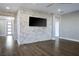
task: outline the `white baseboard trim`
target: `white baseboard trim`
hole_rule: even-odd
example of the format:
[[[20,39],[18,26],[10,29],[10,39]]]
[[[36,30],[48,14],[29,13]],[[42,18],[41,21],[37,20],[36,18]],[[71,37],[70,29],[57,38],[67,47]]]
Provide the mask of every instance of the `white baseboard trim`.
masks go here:
[[[65,40],[76,41],[74,42],[79,42],[79,40],[77,39],[68,38],[64,37],[58,37]]]
[[[33,41],[23,40],[22,42],[18,40],[17,39],[18,46],[25,44],[35,43],[38,42],[43,41],[52,40],[48,38],[49,39],[47,39],[35,40],[34,41],[32,40]]]

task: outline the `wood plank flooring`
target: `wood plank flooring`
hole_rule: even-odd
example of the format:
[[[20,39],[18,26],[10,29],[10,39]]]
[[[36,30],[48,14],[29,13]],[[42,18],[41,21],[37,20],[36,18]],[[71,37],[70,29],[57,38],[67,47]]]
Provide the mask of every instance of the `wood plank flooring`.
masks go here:
[[[6,43],[6,38],[0,38],[0,55],[3,56],[79,56],[79,43],[77,42],[70,41],[62,39],[59,40],[59,46],[57,47],[55,47],[55,41],[53,40],[43,41],[29,44],[26,44],[18,46],[16,41],[14,41],[14,46],[13,44],[12,48],[6,48],[5,41]]]
[[[49,41],[47,41],[39,42],[31,44],[22,45],[18,48],[17,52],[18,50],[18,54],[16,55],[28,55],[29,57],[29,55],[33,56],[34,55],[39,56],[43,56],[47,55],[45,56],[52,55],[54,54],[52,53],[51,53],[54,48],[53,44],[54,46],[54,44],[51,43],[54,41],[51,40]],[[21,53],[21,51],[22,51],[22,52]]]

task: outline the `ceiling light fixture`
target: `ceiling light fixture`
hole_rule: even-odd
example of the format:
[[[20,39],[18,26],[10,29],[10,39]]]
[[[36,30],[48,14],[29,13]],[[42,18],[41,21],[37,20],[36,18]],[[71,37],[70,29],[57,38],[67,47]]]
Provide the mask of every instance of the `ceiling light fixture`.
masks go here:
[[[59,12],[61,12],[61,9],[56,10]]]
[[[10,7],[6,7],[6,9],[10,9]]]
[[[64,13],[64,11],[60,9],[57,9],[57,12],[60,14]]]

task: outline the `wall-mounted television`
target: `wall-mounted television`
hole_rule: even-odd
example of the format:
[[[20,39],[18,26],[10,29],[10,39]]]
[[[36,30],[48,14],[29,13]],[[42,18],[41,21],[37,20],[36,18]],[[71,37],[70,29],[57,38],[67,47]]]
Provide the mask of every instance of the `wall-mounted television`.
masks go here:
[[[47,25],[47,19],[45,18],[33,17],[29,17],[29,26],[33,26],[40,27],[46,27]]]

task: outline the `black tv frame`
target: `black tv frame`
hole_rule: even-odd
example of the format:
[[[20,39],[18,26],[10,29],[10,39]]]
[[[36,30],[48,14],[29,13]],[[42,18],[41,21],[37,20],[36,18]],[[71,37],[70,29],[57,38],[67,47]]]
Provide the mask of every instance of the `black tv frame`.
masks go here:
[[[47,27],[47,19],[45,18],[35,17],[31,17],[30,15],[29,20],[29,26],[34,27]]]

